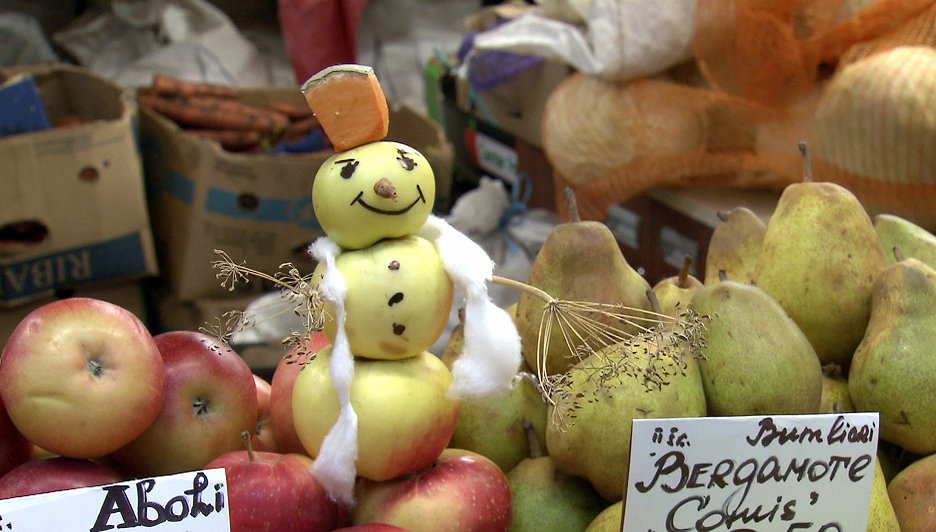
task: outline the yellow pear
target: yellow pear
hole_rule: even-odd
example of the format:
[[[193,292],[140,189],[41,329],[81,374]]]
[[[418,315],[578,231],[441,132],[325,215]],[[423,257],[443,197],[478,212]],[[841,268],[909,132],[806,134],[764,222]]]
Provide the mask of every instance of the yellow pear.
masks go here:
[[[803,414],[817,412],[820,403],[822,386],[822,369],[810,342],[774,299],[756,285],[726,279],[703,286],[695,295],[690,306],[698,313],[712,317],[703,332],[707,344],[701,350],[705,357],[699,361],[709,413],[715,415]]]
[[[866,333],[857,349],[848,375],[850,393],[857,411],[877,411],[880,415],[880,438],[916,454],[928,454],[936,452],[936,396],[932,392],[936,387],[936,271],[915,258],[906,258],[885,268],[874,285],[871,314]]]
[[[649,358],[661,354],[658,342],[642,337],[631,341],[609,346],[594,353],[571,368],[568,373],[568,398],[576,403],[578,408],[568,408],[560,401],[550,407],[550,420],[556,420],[557,409],[570,419],[567,423],[555,422],[547,425],[546,440],[547,451],[560,471],[588,479],[598,492],[610,502],[623,499],[629,468],[629,452],[632,420],[639,418],[702,417],[706,415],[705,397],[696,359],[691,346],[681,343],[667,353],[687,364],[684,373],[675,372],[668,384],[658,389],[647,389],[641,377],[626,374],[625,367],[629,363],[640,369],[647,366]]]
[[[766,229],[766,223],[750,209],[742,205],[734,208],[718,212],[717,215],[720,221],[714,228],[708,243],[703,281],[707,284],[718,281],[718,271],[725,271],[730,279],[745,282],[750,282]]]
[[[889,251],[897,247],[904,256],[917,258],[936,270],[936,235],[911,221],[896,215],[883,213],[875,215],[873,219],[874,226],[881,240],[884,250]],[[895,258],[889,254],[890,262],[896,262]]]
[[[621,528],[623,523],[623,517],[624,505],[623,501],[619,501],[603,509],[589,525],[584,532],[621,532]]]
[[[553,228],[534,258],[526,283],[542,290],[558,300],[619,305],[646,310],[652,308],[646,294],[651,285],[627,262],[611,230],[602,222],[578,219],[573,193],[567,189],[569,204],[569,221],[559,224]],[[516,323],[520,336],[524,358],[531,369],[544,366],[548,375],[556,375],[564,372],[581,358],[576,351],[579,341],[566,342],[562,326],[568,327],[568,323],[555,323],[548,335],[548,351],[538,354],[538,348],[545,307],[543,299],[524,291],[517,300]],[[601,324],[620,326],[618,320],[587,309],[580,314]],[[545,360],[544,364],[538,364],[540,355]],[[628,331],[637,332],[636,328],[628,326]]]
[[[853,193],[835,183],[807,181],[788,185],[783,191],[768,223],[751,281],[775,299],[792,318],[810,341],[823,364],[833,363],[847,367],[868,323],[870,312],[872,285],[887,262],[880,240],[867,213]]]
[[[875,460],[874,478],[873,478],[868,520],[866,528],[867,532],[900,532],[900,527],[888,491],[888,487],[880,461]]]
[[[652,287],[658,301],[661,313],[676,318],[686,311],[693,295],[703,284],[698,278],[691,274],[692,258],[687,255],[677,275],[661,279]]]

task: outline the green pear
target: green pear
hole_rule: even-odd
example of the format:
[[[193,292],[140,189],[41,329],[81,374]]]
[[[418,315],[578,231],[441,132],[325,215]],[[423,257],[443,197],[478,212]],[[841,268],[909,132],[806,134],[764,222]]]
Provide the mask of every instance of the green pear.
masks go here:
[[[871,220],[859,200],[847,189],[835,183],[810,181],[788,185],[783,191],[768,224],[751,280],[778,301],[810,341],[823,364],[833,363],[847,367],[867,325],[870,312],[871,291],[874,281],[887,263],[884,251]]]
[[[685,312],[694,294],[703,284],[698,278],[691,274],[692,258],[687,255],[677,275],[661,279],[652,287],[660,307],[659,312],[678,319],[681,314]]]
[[[557,225],[552,229],[533,260],[526,282],[559,300],[620,305],[649,310],[650,304],[646,296],[650,284],[626,260],[613,234],[603,222],[579,220],[573,196],[569,191],[569,221]],[[516,322],[521,341],[524,358],[531,368],[540,368],[538,350],[545,305],[541,298],[523,291],[517,300]],[[539,374],[540,378],[563,373],[581,357],[574,351],[581,342],[576,339],[570,342],[566,341],[559,323],[554,323],[548,338],[548,349],[542,355],[547,375]],[[580,317],[591,319],[600,324],[620,326],[616,319],[588,310],[580,312]],[[627,327],[628,332],[638,332],[635,327]]]
[[[936,395],[930,392],[936,387],[936,322],[936,271],[915,258],[906,258],[887,267],[878,278],[873,291],[871,315],[864,338],[856,350],[849,374],[849,389],[857,411],[877,411],[880,415],[880,438],[898,445],[912,453],[927,454],[936,452]]]
[[[474,398],[465,398],[460,401],[460,408],[455,430],[449,445],[455,447],[473,451],[488,458],[496,464],[506,473],[510,471],[522,460],[529,455],[528,439],[523,427],[524,420],[530,423],[540,439],[545,439],[547,420],[547,406],[530,374],[521,372],[514,380],[510,389],[503,393]]]
[[[868,520],[866,528],[866,532],[900,532],[900,527],[892,504],[888,492],[888,487],[880,461],[875,460],[874,478],[873,478]]]
[[[705,286],[696,293],[691,304],[696,312],[711,318],[704,331],[705,343],[699,365],[710,415],[734,416],[738,415],[793,414],[815,413],[819,408],[822,389],[822,369],[810,342],[773,298],[757,286],[726,279]]]
[[[720,221],[714,228],[708,242],[703,280],[707,284],[718,281],[718,271],[725,271],[729,278],[744,282],[750,282],[766,229],[766,223],[748,207],[740,206],[734,208],[717,212]]]
[[[547,425],[546,448],[559,470],[569,474],[586,478],[605,499],[612,502],[623,498],[629,469],[629,452],[632,421],[639,418],[698,417],[706,416],[705,397],[694,347],[683,342],[669,347],[669,353],[661,353],[659,339],[642,336],[630,341],[612,345],[597,351],[573,366],[567,374],[567,391],[576,408],[569,408],[560,401],[550,405],[550,420],[556,420],[557,410],[572,419],[565,423],[554,422]],[[639,368],[646,367],[650,358],[658,355],[671,356],[685,364],[684,372],[673,371],[667,386],[648,389],[641,376],[630,375],[625,367],[629,363]]]
[[[823,375],[822,380],[822,387],[820,405],[816,413],[841,413],[854,412],[854,406],[850,396],[848,382],[847,378],[839,376]]]
[[[604,509],[589,525],[584,532],[621,532],[623,521],[623,516],[624,506],[623,501],[618,501]]]
[[[583,530],[608,504],[585,479],[567,474],[557,470],[551,457],[542,453],[539,439],[530,425],[525,424],[531,439],[529,456],[521,461],[506,474],[511,492],[512,522],[510,530],[517,532],[562,532]]]
[[[899,523],[901,532],[931,532],[936,529],[936,512],[934,508],[936,504],[936,453],[921,458],[908,465],[895,476],[888,485],[888,493],[895,514]]]
[[[873,223],[885,250],[892,250],[897,247],[904,256],[917,258],[936,270],[936,235],[922,227],[902,217],[891,214],[877,214],[873,219]],[[892,262],[896,262],[896,258],[888,255]]]

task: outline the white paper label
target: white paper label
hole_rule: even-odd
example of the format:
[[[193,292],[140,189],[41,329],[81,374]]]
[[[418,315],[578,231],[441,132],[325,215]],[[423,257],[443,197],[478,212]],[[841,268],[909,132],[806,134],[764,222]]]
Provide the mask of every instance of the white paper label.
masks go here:
[[[517,181],[518,163],[518,156],[516,150],[481,133],[476,133],[475,138],[478,162],[480,168],[505,181],[512,184]]]
[[[877,413],[855,413],[788,416],[756,416],[634,420],[623,530],[641,532],[690,531],[865,531],[875,465],[879,425]]]
[[[95,532],[110,530],[144,530],[156,532],[184,531],[215,532],[230,532],[225,469],[211,469],[174,475],[140,479],[95,487],[59,491],[50,493],[0,500],[0,530],[16,532],[82,531]]]

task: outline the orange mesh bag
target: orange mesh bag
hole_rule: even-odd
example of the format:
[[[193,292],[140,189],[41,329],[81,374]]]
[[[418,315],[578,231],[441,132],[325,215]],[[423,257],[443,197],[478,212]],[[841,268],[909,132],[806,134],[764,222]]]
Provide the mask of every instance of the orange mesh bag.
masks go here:
[[[845,65],[829,84],[817,109],[810,139],[810,150],[815,180],[833,181],[846,186],[859,198],[871,214],[886,212],[902,216],[932,231],[936,231],[936,48],[928,46],[897,46]]]
[[[603,220],[608,205],[628,199],[653,188],[705,185],[778,189],[801,179],[800,141],[812,138],[818,178],[849,180],[854,188],[865,187],[871,194],[900,195],[868,179],[881,179],[872,174],[858,174],[841,159],[833,167],[824,156],[834,143],[857,141],[835,125],[813,128],[817,105],[838,72],[837,66],[903,42],[927,41],[934,31],[932,10],[936,0],[873,0],[857,3],[851,0],[697,0],[693,49],[707,87],[693,87],[660,81],[606,82],[576,74],[557,87],[547,102],[542,126],[544,150],[553,167],[558,190],[569,184],[576,189],[583,217]],[[900,121],[892,118],[891,138],[902,138],[911,131],[897,132]],[[854,115],[855,124],[874,129],[881,124]],[[826,114],[833,124],[841,124],[843,119]],[[888,205],[901,200],[887,198]]]
[[[774,110],[745,100],[706,89],[660,80],[643,79],[631,82],[609,83],[579,72],[568,77],[553,90],[545,107],[542,127],[544,151],[553,168],[558,192],[569,186],[575,187],[581,216],[586,219],[603,220],[609,205],[627,200],[650,188],[672,186],[715,185],[757,188],[780,188],[799,179],[801,165],[796,146],[802,128],[796,115]]]

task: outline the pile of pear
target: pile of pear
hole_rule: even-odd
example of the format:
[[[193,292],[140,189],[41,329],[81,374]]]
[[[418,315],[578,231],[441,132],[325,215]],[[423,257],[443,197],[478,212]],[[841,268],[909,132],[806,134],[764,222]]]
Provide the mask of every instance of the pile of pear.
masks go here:
[[[626,495],[631,421],[644,418],[801,414],[867,411],[880,413],[879,448],[867,530],[936,530],[936,472],[936,234],[896,215],[870,214],[850,191],[834,183],[806,181],[785,187],[770,217],[762,218],[743,205],[721,212],[708,244],[702,279],[692,276],[688,260],[680,274],[651,283],[626,260],[607,225],[572,217],[554,228],[535,257],[526,282],[562,300],[618,303],[679,318],[689,311],[706,317],[703,345],[684,345],[686,366],[659,390],[650,390],[638,379],[623,374],[604,379],[599,390],[589,375],[596,358],[615,351],[637,359],[653,355],[654,345],[612,346],[585,358],[574,354],[562,339],[549,342],[548,366],[536,363],[544,302],[524,291],[512,309],[522,340],[526,377],[518,376],[516,387],[504,395],[464,402],[452,444],[491,456],[508,474],[514,489],[514,530],[619,530]],[[537,367],[551,374],[565,373],[571,395],[584,398],[571,424],[554,423],[554,406],[536,393]],[[454,350],[459,338],[457,328],[450,339]],[[546,445],[529,445],[531,436]],[[573,515],[578,521],[559,520]]]

